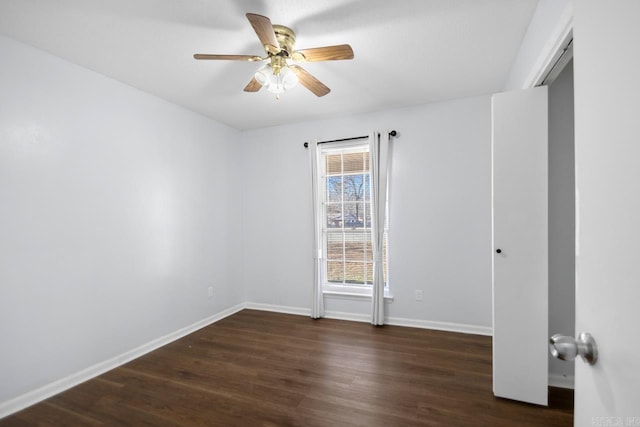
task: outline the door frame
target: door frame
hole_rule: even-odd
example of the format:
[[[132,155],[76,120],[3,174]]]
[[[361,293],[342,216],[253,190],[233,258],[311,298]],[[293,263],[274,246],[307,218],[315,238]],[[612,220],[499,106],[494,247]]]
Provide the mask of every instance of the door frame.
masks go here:
[[[563,54],[566,58],[565,65],[573,56],[573,51],[569,52],[569,57],[565,51],[573,39],[573,11],[572,2],[568,2],[560,17],[552,28],[543,28],[549,36],[544,42],[535,58],[529,61],[529,67],[522,58],[522,50],[518,56],[515,66],[520,62],[523,67],[529,68],[527,77],[518,88],[523,89],[531,88],[546,84],[552,83],[553,79],[550,80],[546,78],[551,75],[556,64],[563,60]],[[521,46],[540,44],[540,40],[536,41],[528,40],[532,25],[531,24]],[[537,13],[532,17],[532,22],[536,19]],[[516,89],[516,87],[507,89],[509,90]],[[537,11],[541,7],[539,3]]]

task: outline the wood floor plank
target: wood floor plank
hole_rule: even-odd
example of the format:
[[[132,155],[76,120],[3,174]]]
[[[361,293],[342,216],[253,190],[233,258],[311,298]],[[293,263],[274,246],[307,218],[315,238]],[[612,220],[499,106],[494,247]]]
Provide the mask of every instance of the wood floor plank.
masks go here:
[[[572,390],[552,389],[548,408],[495,398],[492,393],[491,337],[391,326],[375,327],[368,324],[327,319],[315,320],[304,317],[251,310],[244,310],[67,391],[1,420],[0,426],[66,425],[185,425],[228,426],[549,426],[565,427],[573,425],[573,394]]]

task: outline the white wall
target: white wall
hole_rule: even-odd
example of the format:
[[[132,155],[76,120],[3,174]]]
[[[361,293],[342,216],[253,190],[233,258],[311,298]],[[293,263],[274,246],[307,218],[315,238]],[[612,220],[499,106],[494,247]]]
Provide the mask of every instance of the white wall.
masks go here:
[[[489,96],[346,117],[342,119],[295,124],[243,132],[244,204],[243,212],[244,236],[243,277],[249,302],[309,309],[312,274],[310,185],[307,152],[303,147],[303,141],[323,140],[365,135],[371,130],[399,130],[399,137],[393,140],[390,197],[390,286],[395,299],[388,307],[387,316],[419,321],[481,326],[488,330],[491,325],[490,108]],[[365,315],[370,312],[370,301],[365,302],[345,299],[327,299],[327,311]],[[424,291],[424,301],[416,302],[413,295],[416,288]]]
[[[240,231],[239,163],[238,132],[122,84],[6,38],[0,37],[0,296],[0,403],[166,335],[244,301],[239,275]],[[207,298],[207,287],[214,286],[214,298]]]
[[[575,325],[575,173],[573,63],[571,61],[549,88],[549,263],[549,336],[558,333],[574,337]],[[574,373],[574,363],[555,359],[549,353],[549,367],[552,384],[562,383],[568,386],[572,385]]]

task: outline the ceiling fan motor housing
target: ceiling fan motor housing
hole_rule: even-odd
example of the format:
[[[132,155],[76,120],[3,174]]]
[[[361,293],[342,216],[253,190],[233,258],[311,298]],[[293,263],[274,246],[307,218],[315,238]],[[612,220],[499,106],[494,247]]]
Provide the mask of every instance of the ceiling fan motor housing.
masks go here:
[[[285,26],[273,24],[273,29],[281,50],[286,52],[286,56],[290,56],[293,51],[296,37],[294,31],[289,28]]]

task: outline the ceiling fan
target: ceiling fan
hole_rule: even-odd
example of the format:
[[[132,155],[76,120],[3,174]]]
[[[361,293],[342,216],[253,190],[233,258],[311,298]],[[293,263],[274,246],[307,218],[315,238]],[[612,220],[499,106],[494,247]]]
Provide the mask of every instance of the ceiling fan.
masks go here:
[[[298,50],[294,50],[295,40],[295,33],[290,28],[280,25],[273,25],[268,17],[247,12],[246,16],[251,24],[264,48],[266,56],[211,54],[194,54],[194,58],[198,60],[235,60],[255,62],[269,61],[255,73],[253,78],[244,89],[245,92],[257,92],[264,86],[278,98],[280,94],[295,86],[298,82],[320,98],[330,92],[329,88],[300,66],[289,62],[312,62],[353,59],[354,54],[350,45],[346,44]]]

